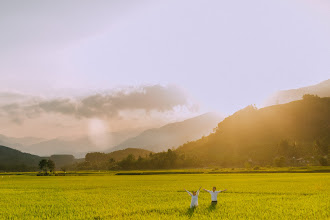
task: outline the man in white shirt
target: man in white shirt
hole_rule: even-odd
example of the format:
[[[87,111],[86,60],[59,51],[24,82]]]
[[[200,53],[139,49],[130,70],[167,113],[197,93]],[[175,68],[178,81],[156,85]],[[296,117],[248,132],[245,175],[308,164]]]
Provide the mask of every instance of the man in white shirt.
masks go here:
[[[211,198],[212,204],[216,204],[217,202],[217,195],[221,192],[223,192],[227,190],[228,189],[217,191],[216,192],[216,187],[213,187],[213,190],[211,191],[204,189],[203,190],[210,193],[211,194]]]
[[[193,208],[198,206],[198,197],[201,187],[200,187],[196,193],[196,191],[192,191],[192,193],[188,191],[185,189],[185,190],[191,197],[191,203],[190,208]]]

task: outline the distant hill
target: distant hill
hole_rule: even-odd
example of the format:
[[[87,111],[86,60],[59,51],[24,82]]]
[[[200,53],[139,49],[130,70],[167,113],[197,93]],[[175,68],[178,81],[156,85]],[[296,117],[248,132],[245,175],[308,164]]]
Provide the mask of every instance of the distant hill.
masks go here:
[[[3,135],[0,134],[0,145],[7,146],[14,148],[19,150],[26,151],[26,146],[41,142],[42,141],[46,140],[45,139],[33,137],[24,137],[20,138],[10,137]]]
[[[145,157],[147,156],[151,153],[153,153],[152,151],[144,150],[145,149],[131,148],[127,148],[127,149],[115,151],[107,154],[109,158],[113,158],[115,161],[119,161],[125,158],[130,154],[134,155],[137,159],[140,155],[141,157]]]
[[[139,148],[149,150],[155,152],[159,152],[165,150],[169,148],[176,147],[183,144],[188,141],[196,140],[202,137],[202,136],[210,134],[217,125],[223,118],[215,113],[207,113],[202,115],[179,122],[171,123],[159,128],[150,129],[145,131],[139,135],[135,137],[129,139],[125,141],[113,148],[107,151],[114,151],[127,148]]]
[[[48,156],[56,154],[71,154],[78,158],[83,158],[87,152],[92,152],[98,150],[103,151],[107,146],[95,146],[87,136],[76,138],[71,138],[61,137],[48,140],[37,138],[30,137],[24,138],[16,138],[8,137],[4,135],[0,135],[0,144],[11,147],[12,148],[41,156]],[[113,132],[107,134],[111,142],[111,146],[114,146],[120,143],[129,138],[137,135],[142,130],[129,130],[131,131]]]
[[[48,158],[54,162],[56,166],[56,170],[60,170],[62,167],[69,166],[78,161],[78,160],[75,159],[73,155],[50,155],[52,156]]]
[[[81,138],[72,140],[67,140],[59,138],[48,140],[28,146],[29,152],[43,156],[48,156],[54,154],[72,154],[78,157],[83,157],[87,152],[91,151],[96,148],[95,147],[86,136],[85,138]]]
[[[329,79],[318,84],[306,87],[295,89],[279,91],[273,95],[265,101],[264,106],[268,106],[272,105],[288,103],[289,102],[302,99],[303,94],[308,94],[317,95],[321,97],[330,97],[330,79]]]
[[[39,170],[38,165],[41,159],[50,159],[54,161],[56,165],[56,170],[60,170],[61,167],[71,165],[74,163],[80,161],[76,159],[75,159],[73,155],[53,155],[49,157],[41,157],[31,154],[22,152],[8,147],[2,146],[0,144],[0,171],[35,171]]]
[[[229,164],[241,164],[249,160],[256,161],[260,164],[264,164],[265,161],[271,161],[278,154],[278,144],[283,140],[288,140],[294,151],[292,156],[298,157],[304,155],[313,156],[314,145],[314,141],[318,139],[323,141],[324,145],[330,145],[330,98],[324,98],[310,97],[305,99],[285,104],[272,106],[260,109],[257,109],[251,106],[239,111],[220,122],[215,133],[201,139],[183,145],[178,148],[176,152],[182,152],[189,156],[194,156],[197,160],[201,160],[205,161],[209,164],[213,162],[225,166]]]
[[[21,152],[17,150],[8,147],[2,146],[0,146],[0,170],[5,171],[26,171],[37,170],[38,168],[38,164],[39,162],[42,158],[38,156],[26,153]]]
[[[172,147],[176,147],[188,141],[195,140],[210,133],[223,118],[213,113],[208,113],[203,115],[180,122],[168,124],[160,128],[150,129],[143,132],[139,129],[127,131],[107,133],[108,137],[110,137],[111,143],[105,146],[97,146],[86,136],[75,138],[71,138],[61,137],[48,140],[33,137],[19,138],[8,137],[4,135],[0,135],[0,144],[22,151],[45,157],[56,154],[70,154],[77,158],[83,158],[88,152],[101,151],[112,152],[113,151],[129,148],[141,148],[157,152],[158,151],[166,150]]]

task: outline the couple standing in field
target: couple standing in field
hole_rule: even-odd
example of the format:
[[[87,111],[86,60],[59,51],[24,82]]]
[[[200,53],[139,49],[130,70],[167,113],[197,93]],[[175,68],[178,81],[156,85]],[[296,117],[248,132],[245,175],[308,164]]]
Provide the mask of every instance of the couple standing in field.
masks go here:
[[[199,191],[192,191],[192,193],[190,192],[185,189],[185,190],[191,197],[191,203],[190,208],[193,208],[198,206],[198,197],[201,187],[197,190]],[[223,192],[227,190],[228,189],[217,191],[215,185],[212,190],[213,191],[211,191],[204,189],[203,190],[210,193],[211,195],[211,203],[212,205],[216,205],[217,203],[217,195],[221,192]]]

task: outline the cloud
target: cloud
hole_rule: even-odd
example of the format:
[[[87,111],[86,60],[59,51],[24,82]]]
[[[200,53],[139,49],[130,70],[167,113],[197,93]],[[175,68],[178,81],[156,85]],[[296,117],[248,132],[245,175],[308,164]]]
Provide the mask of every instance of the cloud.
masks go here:
[[[189,106],[188,96],[186,94],[183,90],[176,86],[171,85],[169,86],[154,85],[152,86],[143,86],[123,89],[106,93],[92,95],[80,98],[64,98],[48,99],[35,99],[30,102],[16,103],[0,106],[0,115],[5,115],[11,118],[13,122],[21,122],[25,119],[38,117],[42,114],[53,113],[72,116],[78,118],[86,118],[101,117],[110,118],[119,117],[120,111],[135,110],[143,110],[147,113],[151,111],[165,112],[170,111],[179,106]]]
[[[23,94],[18,92],[6,91],[1,91],[0,94],[0,105],[10,104],[13,103],[18,102],[22,102],[33,98],[32,96]]]

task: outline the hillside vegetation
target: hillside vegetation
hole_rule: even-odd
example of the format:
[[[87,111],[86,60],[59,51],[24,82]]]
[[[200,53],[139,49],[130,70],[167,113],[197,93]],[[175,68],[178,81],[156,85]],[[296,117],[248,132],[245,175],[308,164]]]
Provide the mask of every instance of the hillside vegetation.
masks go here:
[[[67,167],[81,160],[75,159],[73,155],[53,155],[50,157],[40,157],[36,155],[31,154],[22,152],[11,148],[0,145],[0,171],[35,171],[39,170],[39,162],[43,159],[50,159],[55,165],[55,170],[59,170],[64,167]]]
[[[231,165],[238,165],[246,162],[264,165],[269,163],[273,160],[275,156],[282,156],[285,160],[302,158],[311,162],[318,156],[327,156],[330,142],[330,98],[321,98],[310,95],[305,95],[303,100],[296,101],[286,104],[272,106],[261,109],[257,109],[253,106],[249,106],[237,112],[220,123],[216,129],[216,132],[197,141],[185,144],[178,148],[177,152],[195,156],[202,162],[206,162],[209,164],[219,164],[224,166]],[[300,163],[300,161],[295,162]]]
[[[117,170],[150,169],[163,169],[222,166],[223,167],[253,167],[258,169],[258,166],[277,166],[281,167],[285,166],[328,165],[328,159],[330,140],[330,98],[321,98],[311,95],[305,95],[303,100],[296,101],[286,104],[279,105],[258,109],[253,106],[249,106],[228,117],[217,125],[215,132],[196,141],[189,142],[174,150],[169,149],[166,151],[154,154],[150,153],[145,157],[139,157],[131,153],[118,161],[113,160],[110,155],[99,153],[87,154],[85,160],[87,161],[75,167],[82,169],[100,169],[105,168]],[[100,161],[104,161],[103,166],[99,167]]]
[[[117,161],[122,161],[128,157],[133,158],[144,158],[149,157],[147,156],[153,153],[153,152],[147,150],[135,148],[126,148],[128,149],[120,150],[109,153],[94,152],[86,154],[84,162],[78,163],[73,166],[70,167],[70,169],[87,170],[106,169],[110,169],[114,166],[116,166]]]
[[[20,151],[3,146],[0,145],[0,170],[5,171],[27,171],[36,170],[39,162],[42,158],[38,156],[26,153],[23,153]]]

